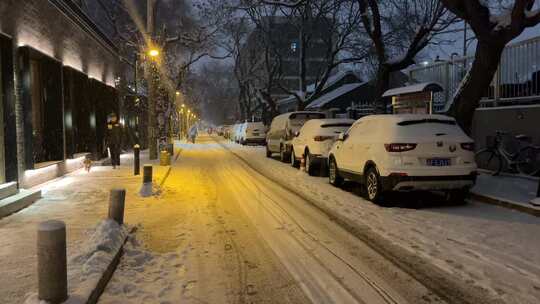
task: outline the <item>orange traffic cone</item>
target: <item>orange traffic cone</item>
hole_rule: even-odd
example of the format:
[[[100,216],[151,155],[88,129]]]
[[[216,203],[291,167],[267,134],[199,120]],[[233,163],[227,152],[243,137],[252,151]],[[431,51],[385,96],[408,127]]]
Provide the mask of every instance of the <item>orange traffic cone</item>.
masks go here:
[[[305,158],[303,155],[301,158],[300,165],[300,169],[299,167],[300,171],[306,172],[305,171],[306,169]]]

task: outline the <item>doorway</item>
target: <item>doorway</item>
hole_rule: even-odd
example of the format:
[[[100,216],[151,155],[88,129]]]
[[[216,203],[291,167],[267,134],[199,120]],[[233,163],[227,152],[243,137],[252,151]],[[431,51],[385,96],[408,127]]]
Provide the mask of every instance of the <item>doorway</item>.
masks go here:
[[[5,168],[5,155],[4,138],[5,140],[4,131],[4,106],[3,108],[4,93],[3,82],[4,84],[3,65],[3,51],[0,46],[0,184],[6,183]]]

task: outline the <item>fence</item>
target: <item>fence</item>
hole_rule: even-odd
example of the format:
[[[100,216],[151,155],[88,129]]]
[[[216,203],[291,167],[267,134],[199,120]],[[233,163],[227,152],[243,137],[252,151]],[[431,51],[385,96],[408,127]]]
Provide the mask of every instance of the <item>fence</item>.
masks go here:
[[[507,46],[503,52],[498,70],[493,79],[490,88],[485,92],[480,107],[488,107],[540,103],[540,36],[535,38],[520,42]],[[446,61],[440,61],[424,66],[412,68],[408,72],[409,79],[414,82],[439,82],[445,90],[435,94],[434,107],[434,112],[441,112],[448,106],[465,75],[471,66],[474,59],[473,55]]]

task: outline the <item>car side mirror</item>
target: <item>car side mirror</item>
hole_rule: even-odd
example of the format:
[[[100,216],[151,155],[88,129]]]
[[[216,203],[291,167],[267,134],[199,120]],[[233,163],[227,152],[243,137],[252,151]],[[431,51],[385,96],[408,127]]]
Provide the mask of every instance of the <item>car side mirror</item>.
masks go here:
[[[298,132],[297,130],[294,134],[295,137],[298,137],[300,134],[299,130]]]
[[[349,134],[344,133],[340,133],[338,136],[338,140],[341,141],[345,141],[347,139],[348,135]]]

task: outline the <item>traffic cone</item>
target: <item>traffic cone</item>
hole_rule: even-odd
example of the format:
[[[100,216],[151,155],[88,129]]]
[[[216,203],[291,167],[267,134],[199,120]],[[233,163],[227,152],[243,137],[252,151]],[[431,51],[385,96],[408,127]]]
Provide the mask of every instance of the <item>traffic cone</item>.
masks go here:
[[[305,171],[306,169],[305,158],[303,155],[301,158],[300,165],[300,169],[299,167],[300,171],[306,172]]]

